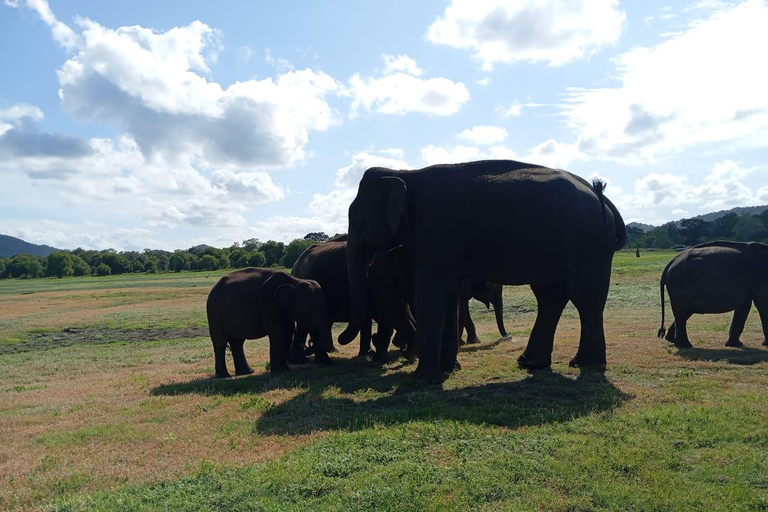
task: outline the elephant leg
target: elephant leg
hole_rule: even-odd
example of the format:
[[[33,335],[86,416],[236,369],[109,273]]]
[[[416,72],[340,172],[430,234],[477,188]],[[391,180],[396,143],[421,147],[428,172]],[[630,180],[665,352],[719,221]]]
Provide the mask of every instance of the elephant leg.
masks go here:
[[[416,322],[417,328],[416,333],[419,362],[414,375],[420,380],[428,382],[442,382],[441,352],[443,344],[443,332],[448,301],[455,292],[456,285],[444,275],[427,276],[424,270],[418,270],[416,277]]]
[[[507,337],[507,332],[504,325],[503,316],[503,301],[501,289],[495,296],[493,301],[494,311],[499,332],[502,337]]]
[[[757,308],[761,321],[764,338],[762,345],[764,346],[768,346],[768,292],[765,296],[755,297],[754,299],[755,307]]]
[[[373,344],[375,348],[374,360],[384,363],[388,361],[388,352],[390,341],[394,331],[393,327],[383,324],[379,324],[377,333],[373,337]]]
[[[243,375],[252,374],[253,371],[248,364],[243,348],[245,339],[238,339],[230,338],[229,343],[234,361],[236,375]]]
[[[372,329],[372,324],[373,320],[371,316],[367,314],[361,326],[360,335],[360,344],[358,353],[358,357],[365,357],[371,353]]]
[[[458,328],[459,322],[459,295],[457,290],[449,299],[446,312],[442,336],[441,359],[441,368],[443,372],[452,372],[461,368],[457,359],[459,344],[459,332]]]
[[[674,321],[673,321],[670,326],[666,333],[665,338],[668,342],[673,343],[675,343],[676,331],[676,325]]]
[[[606,343],[604,329],[604,313],[610,282],[611,258],[606,260],[596,259],[589,268],[583,269],[583,273],[574,277],[569,284],[569,297],[579,313],[581,328],[579,346],[576,356],[568,363],[573,367],[591,367],[604,368],[606,364]]]
[[[304,352],[306,342],[308,334],[308,330],[297,323],[291,344],[288,360],[289,364],[307,364],[309,361]]]
[[[459,341],[461,344],[461,339],[460,339],[463,329],[466,329],[467,335],[466,343],[469,344],[479,343],[481,341],[477,336],[476,329],[469,312],[469,300],[459,300],[459,328],[458,332],[459,336]]]
[[[674,321],[675,325],[674,342],[675,346],[679,348],[690,348],[692,347],[687,334],[687,322],[692,314],[686,311],[677,310],[673,308]]]
[[[537,317],[526,348],[518,359],[518,363],[521,367],[533,369],[551,367],[551,358],[555,333],[560,318],[568,299],[563,290],[558,286],[542,286],[536,285],[531,287],[537,299],[538,307]]]
[[[392,344],[399,349],[403,349],[403,350],[407,348],[407,343],[404,336],[398,331],[399,332],[396,332],[394,337],[392,341]]]
[[[728,339],[725,345],[731,347],[743,347],[743,343],[739,339],[742,333],[753,302],[749,300],[735,309],[731,325],[729,329],[729,334]]]
[[[217,335],[212,340],[215,359],[215,378],[227,378],[231,376],[227,370],[226,361],[226,350],[227,342],[226,338]]]

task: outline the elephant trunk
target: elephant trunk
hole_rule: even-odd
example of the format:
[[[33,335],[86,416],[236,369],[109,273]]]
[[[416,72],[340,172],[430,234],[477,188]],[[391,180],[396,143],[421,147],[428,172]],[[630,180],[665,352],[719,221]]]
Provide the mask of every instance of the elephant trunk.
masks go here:
[[[347,329],[339,335],[338,341],[342,346],[350,343],[358,334],[365,319],[366,307],[368,300],[367,272],[373,253],[360,238],[360,236],[350,231],[347,246],[347,265],[350,295],[350,320]]]

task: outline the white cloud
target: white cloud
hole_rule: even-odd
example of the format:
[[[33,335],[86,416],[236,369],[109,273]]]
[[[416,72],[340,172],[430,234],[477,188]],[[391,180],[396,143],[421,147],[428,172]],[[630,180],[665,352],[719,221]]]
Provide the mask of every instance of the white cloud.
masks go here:
[[[382,56],[385,62],[385,69],[384,74],[391,74],[397,72],[403,72],[415,76],[419,76],[423,73],[414,59],[406,55],[401,54],[396,56],[384,54]]]
[[[490,78],[486,77],[486,78],[476,80],[477,85],[486,86],[490,84]]]
[[[553,168],[567,168],[572,163],[581,157],[578,147],[574,144],[561,143],[553,139],[549,139],[532,148],[529,152],[523,159],[528,162]]]
[[[508,134],[507,130],[501,127],[482,125],[480,126],[475,126],[470,129],[466,129],[457,135],[458,138],[472,143],[478,145],[489,145],[501,142],[507,138]]]
[[[496,62],[508,63],[523,61],[535,63],[543,62],[555,66],[564,64],[594,52],[603,46],[617,43],[625,21],[625,14],[618,9],[618,0],[546,0],[522,2],[510,2],[502,0],[453,0],[450,6],[432,23],[427,32],[427,38],[434,43],[472,51],[473,57],[480,61],[484,70],[491,70]]]
[[[99,120],[125,127],[146,155],[157,155],[170,159],[182,156],[212,167],[237,167],[241,168],[274,167],[302,161],[310,132],[325,130],[338,121],[338,116],[327,103],[326,96],[338,92],[341,85],[324,73],[310,70],[289,71],[274,78],[237,82],[225,88],[203,76],[210,73],[209,64],[220,49],[219,32],[198,21],[162,33],[137,26],[110,29],[88,19],[78,19],[82,43],[78,51],[58,71],[63,106],[81,120]]]
[[[235,172],[225,169],[214,171],[211,181],[214,187],[219,187],[235,198],[242,199],[246,199],[251,202],[258,203],[276,201],[282,198],[284,194],[283,190],[273,182],[269,174],[262,172]]]
[[[57,20],[49,6],[47,0],[25,0],[26,7],[36,12],[40,16],[41,20],[50,27],[54,39],[66,49],[71,51],[78,47],[81,43],[80,39],[76,33],[66,24]],[[11,7],[19,7],[20,1],[16,0],[6,0],[5,4]]]
[[[522,112],[522,106],[517,100],[510,105],[497,107],[496,111],[500,113],[504,119],[515,117],[519,117]]]
[[[653,47],[639,47],[616,57],[620,86],[570,91],[563,113],[569,126],[577,131],[580,151],[591,158],[608,158],[627,163],[652,162],[700,144],[729,143],[743,147],[760,147],[768,143],[768,78],[761,65],[762,49],[768,47],[768,5],[759,0],[748,0],[736,6],[717,11],[706,19],[697,21]]]
[[[501,145],[493,146],[483,149],[477,146],[455,145],[457,146],[447,147],[429,145],[421,149],[421,157],[425,165],[430,165],[456,163],[488,159],[517,159],[515,152],[511,149]]]
[[[36,122],[42,121],[44,117],[43,113],[38,107],[24,103],[20,103],[0,111],[0,120],[16,122],[24,118],[28,118]]]
[[[705,177],[705,181],[739,180],[743,179],[755,169],[753,168],[743,169],[737,163],[731,160],[725,160],[725,161],[717,163],[713,166],[712,171]]]
[[[350,78],[346,94],[352,97],[351,116],[355,116],[362,110],[388,114],[405,114],[411,112],[417,112],[435,115],[450,115],[455,113],[469,100],[470,94],[465,85],[442,77],[425,79],[397,70],[393,67],[408,68],[410,72],[418,68],[415,61],[403,55],[399,56],[393,61],[386,61],[394,57],[384,55],[388,74],[380,78],[366,77],[356,74]]]

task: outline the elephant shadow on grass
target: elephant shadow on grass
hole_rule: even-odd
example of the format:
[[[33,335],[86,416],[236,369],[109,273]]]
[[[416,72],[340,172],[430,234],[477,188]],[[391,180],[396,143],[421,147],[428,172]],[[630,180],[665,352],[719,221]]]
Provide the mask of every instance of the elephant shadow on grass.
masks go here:
[[[731,364],[748,366],[768,362],[768,350],[749,347],[743,347],[741,348],[688,348],[678,349],[677,353],[680,357],[692,361],[725,362]]]
[[[201,379],[185,383],[159,386],[151,392],[156,395],[171,395],[193,393],[212,395],[257,394],[280,388],[301,388],[300,393],[284,402],[267,406],[254,424],[254,432],[265,435],[298,435],[321,431],[353,431],[376,425],[387,425],[417,421],[447,420],[504,426],[512,428],[565,421],[617,408],[633,397],[615,387],[601,372],[583,371],[575,379],[547,370],[528,373],[520,381],[492,382],[456,389],[444,389],[438,385],[425,387],[412,377],[413,363],[395,362],[388,367],[389,373],[380,365],[348,360],[335,360],[331,367],[310,366],[277,375],[267,373],[229,380]]]

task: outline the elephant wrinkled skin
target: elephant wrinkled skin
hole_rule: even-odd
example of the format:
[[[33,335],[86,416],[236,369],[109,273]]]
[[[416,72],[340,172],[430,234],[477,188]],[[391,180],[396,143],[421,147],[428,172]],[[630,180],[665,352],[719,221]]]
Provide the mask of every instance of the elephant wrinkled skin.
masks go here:
[[[603,184],[598,181],[592,184],[568,172],[514,161],[481,161],[462,164],[438,165],[416,170],[367,169],[360,183],[357,195],[349,209],[348,269],[353,311],[349,328],[338,337],[341,344],[349,343],[359,333],[367,300],[366,269],[376,251],[402,245],[407,247],[416,282],[415,306],[419,360],[416,377],[433,383],[458,366],[458,305],[462,278],[467,277],[508,285],[530,284],[539,304],[538,315],[527,346],[518,361],[523,367],[550,367],[555,329],[566,303],[571,300],[581,315],[581,334],[578,352],[570,363],[575,366],[604,366],[606,361],[603,315],[609,284],[613,254],[625,244],[627,230],[617,209],[603,194]],[[452,250],[444,248],[448,240]]]

